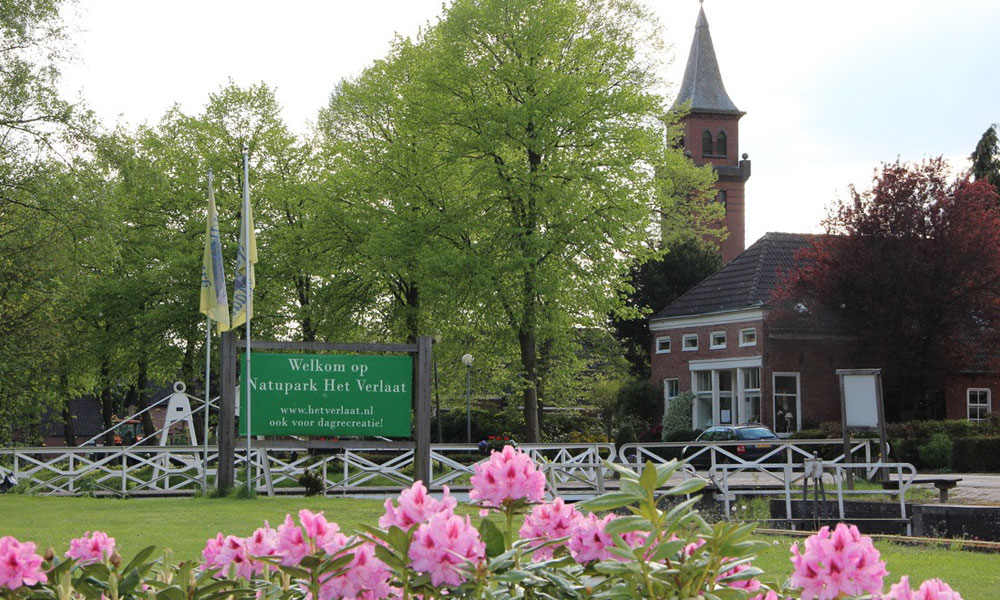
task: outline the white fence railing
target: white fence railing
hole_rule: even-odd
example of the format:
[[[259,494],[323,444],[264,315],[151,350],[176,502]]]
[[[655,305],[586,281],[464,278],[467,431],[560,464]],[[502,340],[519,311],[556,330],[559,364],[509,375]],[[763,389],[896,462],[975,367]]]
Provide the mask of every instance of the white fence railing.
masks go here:
[[[190,495],[214,487],[218,457],[218,448],[194,446],[100,447],[77,448],[0,448],[0,472],[11,472],[27,493],[43,495],[111,495],[115,496]],[[647,461],[663,464],[689,447],[685,457],[704,462],[710,479],[724,470],[727,477],[750,472],[785,488],[796,480],[775,475],[784,472],[801,472],[801,462],[816,452],[834,456],[843,443],[836,440],[779,441],[767,454],[751,461],[738,454],[735,441],[705,444],[679,443],[626,444],[616,450],[612,444],[525,444],[520,446],[543,467],[553,493],[579,497],[603,493],[613,480],[604,462],[611,461],[638,467]],[[318,449],[255,441],[248,466],[246,449],[235,450],[236,485],[244,485],[248,472],[257,493],[302,493],[301,477],[308,471],[317,476],[326,494],[387,494],[413,483],[414,454],[413,449],[371,446],[352,448]],[[476,463],[485,460],[474,444],[432,444],[430,489],[439,489],[446,484],[459,492],[468,486]],[[877,446],[868,439],[852,443],[853,462],[863,464],[869,476],[881,466],[875,456]],[[830,464],[843,464],[842,454],[829,459]],[[775,463],[787,465],[787,469],[773,469]],[[693,472],[688,466],[684,476],[692,476]]]

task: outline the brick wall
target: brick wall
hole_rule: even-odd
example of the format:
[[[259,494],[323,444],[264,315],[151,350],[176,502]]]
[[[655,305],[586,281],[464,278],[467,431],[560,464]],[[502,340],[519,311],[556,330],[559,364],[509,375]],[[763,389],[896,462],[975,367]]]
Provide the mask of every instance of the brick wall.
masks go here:
[[[1000,376],[992,375],[958,375],[949,377],[945,391],[946,419],[968,419],[967,404],[967,392],[969,388],[989,389],[991,404],[993,412],[1000,411],[997,394],[1000,390]]]
[[[802,427],[809,428],[824,422],[840,422],[840,388],[836,369],[870,368],[871,365],[855,363],[852,358],[852,342],[834,337],[817,336],[813,339],[788,339],[769,336],[766,340],[766,347],[762,377],[762,413],[766,425],[773,426],[773,373],[798,373]]]
[[[759,320],[739,323],[681,328],[651,333],[651,366],[653,382],[660,385],[665,378],[679,378],[680,392],[691,391],[691,378],[688,363],[692,360],[716,360],[730,358],[761,356],[761,332],[762,324]],[[755,328],[757,332],[757,346],[739,347],[739,333],[741,329]],[[725,349],[710,349],[710,334],[725,330],[727,343]],[[697,351],[682,351],[682,337],[687,334],[698,334],[699,343]],[[671,337],[671,352],[667,354],[656,354],[656,339],[665,336]]]

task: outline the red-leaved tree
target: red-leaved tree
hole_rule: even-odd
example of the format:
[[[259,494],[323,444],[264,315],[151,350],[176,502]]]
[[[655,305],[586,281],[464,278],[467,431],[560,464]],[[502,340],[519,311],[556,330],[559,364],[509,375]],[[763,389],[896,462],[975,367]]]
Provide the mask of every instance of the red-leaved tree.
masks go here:
[[[776,291],[772,324],[799,323],[846,333],[857,341],[857,364],[882,368],[888,420],[943,417],[943,387],[947,375],[970,370],[993,369],[1000,326],[1000,211],[995,190],[984,182],[971,182],[967,176],[949,182],[947,164],[940,158],[916,164],[888,163],[875,173],[871,189],[861,192],[851,186],[848,199],[835,203],[824,223],[827,233],[797,257],[797,266]]]

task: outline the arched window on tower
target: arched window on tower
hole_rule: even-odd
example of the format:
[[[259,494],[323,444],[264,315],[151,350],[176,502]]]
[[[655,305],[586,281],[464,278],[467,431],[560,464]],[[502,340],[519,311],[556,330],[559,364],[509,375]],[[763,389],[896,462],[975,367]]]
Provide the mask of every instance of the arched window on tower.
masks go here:
[[[727,156],[727,138],[726,134],[722,131],[720,131],[717,137],[717,140],[715,148],[715,154],[721,156]]]
[[[702,152],[703,156],[709,156],[713,155],[713,137],[710,131],[705,130],[702,137],[702,143],[703,147]]]

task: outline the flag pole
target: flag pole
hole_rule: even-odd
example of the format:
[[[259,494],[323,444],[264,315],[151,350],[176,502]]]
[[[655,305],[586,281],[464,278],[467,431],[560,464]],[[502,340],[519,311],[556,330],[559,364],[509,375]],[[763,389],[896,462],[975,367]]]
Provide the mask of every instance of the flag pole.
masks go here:
[[[244,238],[246,246],[244,251],[246,286],[246,349],[245,353],[246,363],[246,380],[243,384],[246,392],[247,478],[247,488],[248,496],[252,494],[253,489],[252,478],[251,445],[251,394],[250,390],[251,370],[251,324],[253,285],[251,278],[251,247],[249,183],[248,166],[248,147],[245,143],[243,147],[244,200],[243,204]]]
[[[204,402],[203,429],[203,444],[204,448],[203,461],[203,472],[202,491],[203,495],[207,494],[208,466],[208,449],[210,388],[211,342],[212,319],[210,315],[206,315],[206,354]],[[213,184],[213,174],[211,168],[208,171],[208,181],[209,195],[211,192]],[[211,221],[211,214],[207,216]]]

